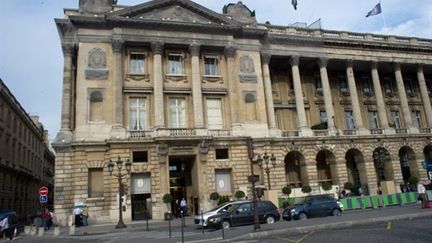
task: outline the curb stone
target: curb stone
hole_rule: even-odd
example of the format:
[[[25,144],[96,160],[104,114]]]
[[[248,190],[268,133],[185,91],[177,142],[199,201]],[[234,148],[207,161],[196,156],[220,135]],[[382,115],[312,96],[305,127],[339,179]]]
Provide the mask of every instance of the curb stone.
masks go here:
[[[432,217],[432,212],[428,212],[426,213],[422,212],[422,213],[409,214],[403,215],[389,216],[377,218],[363,219],[365,220],[348,221],[324,224],[305,226],[286,228],[288,229],[268,230],[259,232],[255,232],[249,233],[228,239],[232,241],[239,240],[247,240],[263,238],[269,236],[281,234],[285,233],[298,232],[308,232],[316,230],[348,228],[352,226],[359,225],[366,225],[372,223],[378,223],[382,222],[402,220],[406,219],[425,218]]]

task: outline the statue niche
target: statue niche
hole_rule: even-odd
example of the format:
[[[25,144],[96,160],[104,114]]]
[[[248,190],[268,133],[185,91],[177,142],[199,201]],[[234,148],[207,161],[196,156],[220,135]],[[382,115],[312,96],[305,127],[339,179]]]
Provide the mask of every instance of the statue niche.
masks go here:
[[[107,80],[109,71],[106,66],[106,57],[105,53],[102,49],[98,48],[93,48],[93,49],[89,51],[88,58],[88,66],[85,71],[85,73],[86,79],[95,80]]]

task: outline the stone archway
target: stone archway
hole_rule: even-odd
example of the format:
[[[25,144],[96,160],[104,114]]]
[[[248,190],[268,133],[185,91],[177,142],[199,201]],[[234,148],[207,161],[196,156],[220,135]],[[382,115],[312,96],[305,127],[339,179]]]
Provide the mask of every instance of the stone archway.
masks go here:
[[[328,182],[333,183],[332,170],[331,166],[335,165],[335,157],[333,153],[328,150],[322,150],[317,153],[316,160],[317,174],[318,178],[318,182],[320,185],[325,182]]]
[[[414,150],[413,149],[407,146],[403,146],[399,151],[400,166],[401,166],[402,175],[404,182],[408,182],[409,178],[413,176],[418,178],[420,180],[417,165],[417,161]]]
[[[380,185],[381,181],[390,181],[394,180],[394,173],[392,167],[391,157],[389,152],[388,151],[388,150],[383,147],[379,147],[374,150],[373,155],[373,157],[372,155],[377,180],[377,184]]]
[[[429,162],[430,164],[432,161],[432,145],[430,144],[428,144],[428,145],[424,147],[423,152],[425,161]]]
[[[346,152],[345,158],[346,160],[346,165],[348,177],[348,181],[352,183],[356,189],[360,187],[362,186],[360,185],[367,183],[367,178],[366,171],[363,154],[357,149],[351,149]]]
[[[287,185],[292,187],[295,188],[299,188],[303,186],[305,177],[305,171],[303,174],[302,172],[305,162],[305,158],[300,152],[296,151],[291,151],[286,155],[284,160],[286,181]]]

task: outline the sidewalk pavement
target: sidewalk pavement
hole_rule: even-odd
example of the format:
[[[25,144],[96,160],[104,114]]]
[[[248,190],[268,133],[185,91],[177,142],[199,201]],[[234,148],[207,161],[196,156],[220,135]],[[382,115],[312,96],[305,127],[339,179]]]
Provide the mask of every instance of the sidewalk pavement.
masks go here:
[[[308,220],[287,221],[281,220],[272,225],[261,224],[261,229],[255,233],[253,229],[253,225],[238,227],[234,227],[224,231],[225,239],[234,240],[250,240],[277,234],[293,232],[309,232],[315,230],[320,230],[333,228],[344,228],[353,226],[408,219],[427,217],[432,217],[432,209],[422,209],[418,203],[414,205],[398,206],[388,207],[380,209],[371,209],[344,211],[340,217],[329,217],[306,219]],[[129,232],[143,232],[147,230],[147,221],[135,221],[127,224],[127,228],[123,229],[115,229],[115,224],[106,224],[92,225],[84,227],[77,227],[74,237]],[[209,230],[205,229],[205,236],[198,234],[191,235],[185,238],[188,242],[199,242],[203,241],[203,236],[206,240],[221,238],[221,230]],[[148,225],[150,231],[168,231],[168,221],[164,221],[150,220]],[[193,217],[189,216],[185,218],[186,227],[183,230],[191,232],[202,232],[193,225]],[[172,231],[181,231],[181,219],[172,219]],[[69,236],[69,227],[62,227],[60,237]],[[52,235],[52,230],[49,230],[46,235]]]

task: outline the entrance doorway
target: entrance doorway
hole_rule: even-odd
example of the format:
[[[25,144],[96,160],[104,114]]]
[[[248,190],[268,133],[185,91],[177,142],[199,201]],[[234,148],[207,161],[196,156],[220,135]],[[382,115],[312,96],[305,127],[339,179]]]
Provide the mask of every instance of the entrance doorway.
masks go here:
[[[151,207],[151,194],[133,194],[132,196],[131,194],[132,210],[132,220],[143,220],[150,219],[152,218]]]
[[[194,167],[195,163],[195,156],[170,156],[169,161],[169,174],[170,192],[173,197],[173,201],[171,205],[171,209],[177,217],[180,216],[180,212],[179,207],[180,202],[183,198],[186,200],[188,209],[186,214],[193,212],[193,207],[194,195],[195,193],[192,184],[193,171],[196,171]]]

